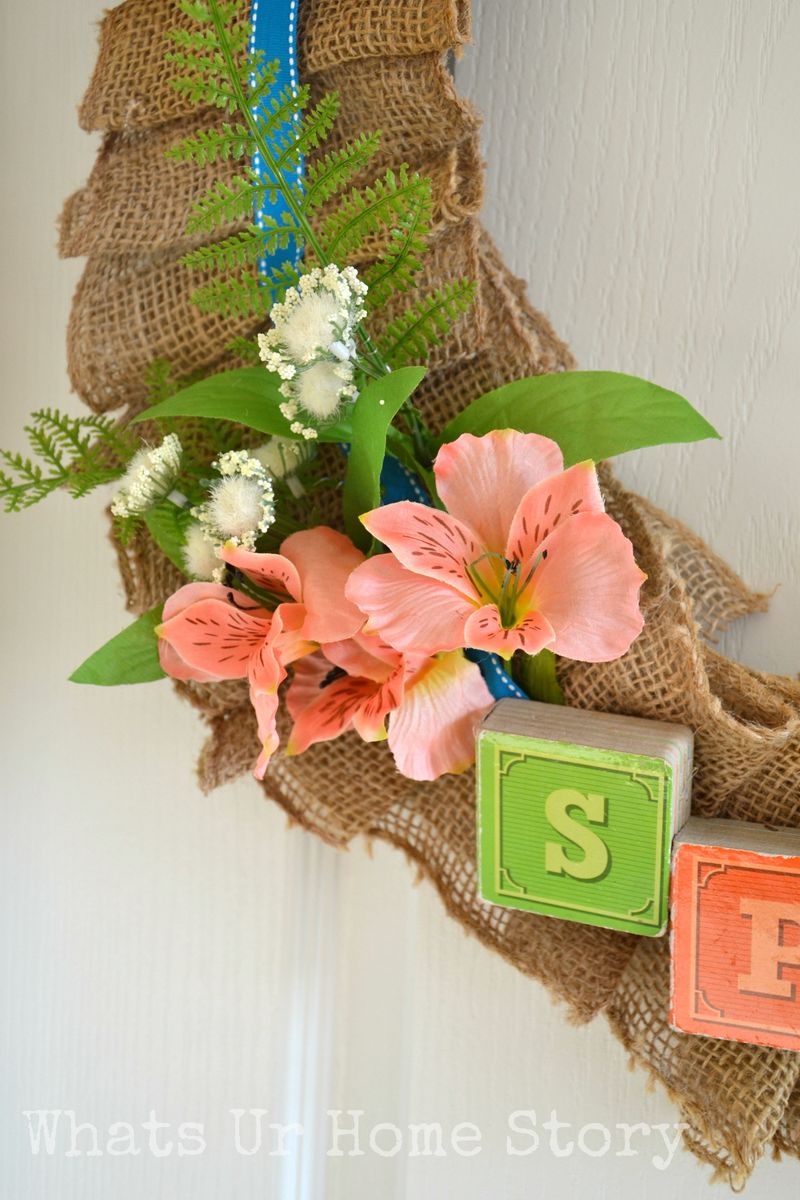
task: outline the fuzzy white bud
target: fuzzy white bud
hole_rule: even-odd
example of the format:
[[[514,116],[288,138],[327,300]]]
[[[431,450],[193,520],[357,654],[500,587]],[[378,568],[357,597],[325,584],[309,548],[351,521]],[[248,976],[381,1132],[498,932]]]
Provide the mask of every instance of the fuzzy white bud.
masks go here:
[[[157,503],[169,495],[180,471],[182,456],[182,447],[176,434],[168,434],[158,448],[143,446],[131,459],[111,504],[111,510],[114,515],[121,517],[139,516],[145,513]]]
[[[274,494],[271,479],[263,464],[246,450],[226,452],[213,464],[222,477],[212,483],[207,501],[201,506],[192,510],[192,514],[204,527],[213,545],[230,541],[235,545],[253,549],[259,535],[269,529],[275,519]]]
[[[196,521],[187,528],[183,555],[187,573],[194,579],[202,581],[209,581],[216,578],[220,570],[224,565],[217,552],[217,548],[203,525]]]
[[[293,474],[308,461],[309,451],[303,443],[290,439],[275,436],[271,438],[267,443],[251,451],[252,456],[259,460],[274,479],[281,479]]]

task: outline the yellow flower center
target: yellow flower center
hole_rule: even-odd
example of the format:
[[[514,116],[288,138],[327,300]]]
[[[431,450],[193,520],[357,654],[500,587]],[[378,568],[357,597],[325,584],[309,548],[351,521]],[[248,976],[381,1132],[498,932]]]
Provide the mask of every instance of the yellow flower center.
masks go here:
[[[538,554],[526,571],[518,560],[510,560],[495,552],[488,552],[467,566],[468,575],[482,603],[494,604],[498,608],[502,628],[513,628],[531,608],[532,592],[530,586],[538,565],[547,555],[546,549]]]

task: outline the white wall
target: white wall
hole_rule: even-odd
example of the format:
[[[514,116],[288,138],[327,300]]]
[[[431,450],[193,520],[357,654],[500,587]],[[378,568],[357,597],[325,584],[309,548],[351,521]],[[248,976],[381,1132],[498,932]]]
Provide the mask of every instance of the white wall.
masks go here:
[[[485,114],[483,138],[489,173],[484,217],[512,268],[527,280],[534,301],[544,307],[585,368],[615,369],[645,376],[685,394],[717,425],[726,442],[646,451],[619,460],[623,478],[693,526],[756,587],[781,585],[770,615],[749,621],[728,643],[729,652],[762,669],[796,673],[800,668],[800,644],[795,617],[800,597],[800,511],[793,483],[800,433],[797,381],[800,377],[800,161],[797,154],[797,114],[800,103],[800,5],[787,0],[474,0],[475,42],[457,71],[458,86]]]
[[[621,1158],[616,1122],[673,1122],[674,1112],[661,1093],[649,1094],[603,1025],[572,1029],[541,990],[461,934],[399,856],[384,848],[340,856],[294,830],[247,780],[205,799],[193,786],[192,765],[203,736],[193,713],[162,684],[105,694],[64,683],[72,666],[119,627],[124,610],[97,498],[75,504],[62,497],[3,522],[3,774],[0,1194],[12,1200],[335,1198],[514,1200],[536,1196],[714,1196],[696,1162],[681,1153],[664,1172],[651,1161],[664,1151],[658,1134],[633,1143],[639,1154]],[[726,446],[650,452],[624,468],[628,478],[701,528],[758,585],[784,580],[773,615],[750,623],[741,647],[756,664],[797,669],[798,536],[789,462],[798,440],[796,406],[797,172],[791,123],[798,106],[799,8],[775,3],[546,3],[476,0],[477,44],[459,66],[459,82],[487,112],[488,221],[514,266],[587,365],[638,371],[684,389],[726,431]],[[64,326],[80,264],[56,261],[54,223],[63,197],[86,177],[96,146],[77,129],[74,111],[94,60],[95,0],[37,0],[4,12],[0,70],[7,185],[1,197],[4,381],[0,444],[17,446],[26,412],[44,403],[80,410],[65,377]],[[139,1128],[139,1156],[99,1157],[30,1154],[21,1109],[68,1109],[105,1130],[112,1121],[160,1121],[204,1123],[208,1149],[199,1157],[153,1157]],[[365,1109],[364,1122],[474,1121],[485,1135],[479,1156],[327,1158],[326,1109]],[[607,1158],[555,1157],[546,1140],[529,1159],[504,1154],[506,1116],[524,1107],[574,1124],[605,1123],[615,1139]],[[308,1123],[301,1151],[284,1159],[236,1154],[229,1108],[269,1108],[271,1120]],[[762,1164],[748,1197],[794,1195],[798,1166]],[[38,44],[36,89],[32,95],[28,52],[33,29]]]

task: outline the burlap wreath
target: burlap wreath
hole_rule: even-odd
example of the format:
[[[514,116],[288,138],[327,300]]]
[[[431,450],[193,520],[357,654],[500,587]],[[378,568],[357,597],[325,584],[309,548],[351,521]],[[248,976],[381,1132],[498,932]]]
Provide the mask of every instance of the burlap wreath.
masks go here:
[[[472,774],[417,786],[396,773],[390,754],[351,735],[292,760],[276,760],[265,783],[266,792],[302,825],[336,846],[360,834],[384,839],[402,848],[436,886],[450,915],[520,970],[543,981],[582,1022],[603,1011],[630,1054],[665,1084],[690,1126],[686,1140],[693,1152],[736,1186],[744,1181],[767,1146],[800,1154],[800,1054],[677,1034],[667,1027],[668,939],[643,939],[486,906],[476,897],[474,784]],[[191,198],[226,166],[207,172],[167,163],[161,152],[198,119],[168,86],[162,34],[180,18],[172,0],[124,0],[101,23],[99,59],[79,115],[84,129],[104,131],[105,139],[89,182],[65,206],[61,227],[61,254],[89,256],[69,322],[69,362],[73,386],[91,408],[102,411],[142,407],[146,366],[157,356],[169,358],[179,373],[231,365],[223,349],[234,336],[254,333],[246,321],[201,315],[189,301],[197,280],[175,262],[187,245],[183,230]],[[344,106],[337,137],[377,127],[384,131],[378,168],[404,161],[434,181],[435,230],[424,284],[469,275],[479,282],[479,301],[437,353],[422,393],[427,415],[437,426],[475,396],[513,378],[572,367],[573,359],[546,319],[527,302],[522,282],[510,275],[477,218],[483,196],[477,113],[456,96],[444,57],[470,37],[469,0],[303,0],[300,32],[303,72],[315,92],[339,89]],[[603,666],[560,662],[560,677],[570,704],[685,722],[697,731],[694,812],[796,826],[800,804],[800,683],[758,673],[718,656],[708,640],[730,621],[766,607],[692,532],[619,484],[606,467],[602,475],[609,509],[633,541],[638,561],[649,576],[644,593],[645,631],[623,659]],[[256,751],[255,729],[243,685],[177,685],[207,719],[211,733],[199,764],[200,784],[208,789],[250,770]],[[144,533],[118,555],[130,610],[139,613],[166,597],[180,582],[175,570]]]

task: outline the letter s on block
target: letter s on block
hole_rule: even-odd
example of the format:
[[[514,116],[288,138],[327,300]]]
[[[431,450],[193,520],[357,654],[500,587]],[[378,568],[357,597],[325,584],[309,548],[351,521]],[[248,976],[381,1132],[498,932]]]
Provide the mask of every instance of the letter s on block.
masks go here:
[[[545,869],[550,874],[568,875],[578,880],[592,880],[601,877],[606,870],[609,862],[609,849],[600,836],[574,819],[569,812],[570,807],[582,810],[588,822],[605,826],[607,802],[604,796],[592,793],[584,794],[575,789],[565,788],[552,791],[545,803],[545,816],[554,829],[583,851],[584,857],[578,860],[573,860],[567,857],[564,846],[555,842],[547,842],[545,848]]]

